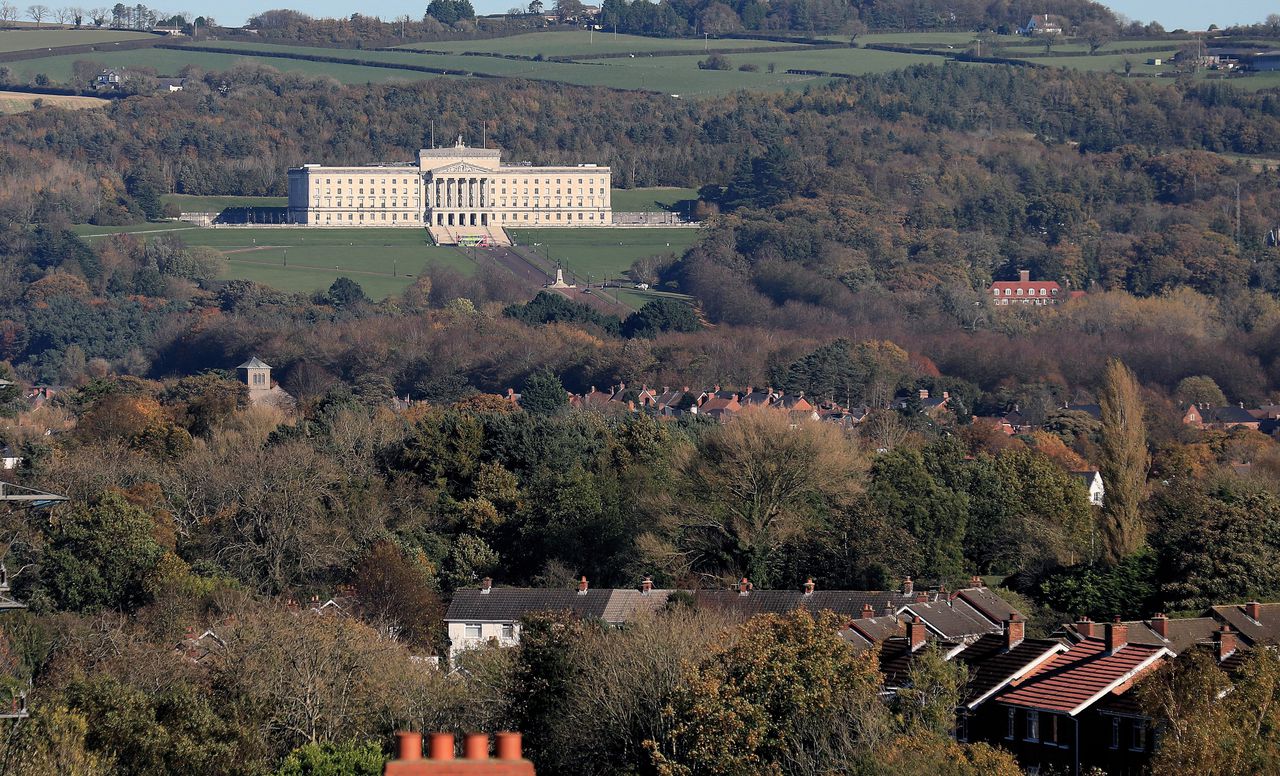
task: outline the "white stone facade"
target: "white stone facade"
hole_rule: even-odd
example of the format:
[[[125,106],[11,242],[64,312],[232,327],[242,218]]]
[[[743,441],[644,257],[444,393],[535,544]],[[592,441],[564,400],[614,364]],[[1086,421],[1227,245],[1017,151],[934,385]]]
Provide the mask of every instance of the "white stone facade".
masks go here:
[[[437,230],[483,230],[513,226],[600,226],[612,224],[610,168],[589,164],[561,167],[540,167],[502,164],[500,150],[469,148],[459,141],[453,148],[421,149],[416,166],[331,167],[307,165],[289,170],[289,218],[292,223],[318,226],[349,227],[433,227]]]

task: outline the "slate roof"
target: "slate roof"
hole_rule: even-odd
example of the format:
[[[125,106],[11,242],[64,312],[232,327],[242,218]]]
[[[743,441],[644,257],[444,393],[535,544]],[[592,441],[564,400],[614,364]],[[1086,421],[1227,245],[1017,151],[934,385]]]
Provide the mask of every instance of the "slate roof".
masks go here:
[[[1027,673],[1066,648],[1061,642],[1053,639],[1024,639],[1010,649],[1006,645],[1005,633],[984,634],[956,655],[955,659],[969,667],[969,677],[964,702],[972,708],[1015,679]]]
[[[1109,653],[1104,640],[1090,637],[1072,646],[1067,651],[1056,656],[1019,685],[998,695],[996,701],[1007,705],[1076,715],[1125,683],[1135,678],[1159,660],[1172,654],[1167,648],[1131,643]]]
[[[261,368],[270,369],[270,366],[254,356],[251,359],[235,368],[240,369],[259,369]]]
[[[877,617],[861,618],[851,621],[848,628],[841,632],[841,636],[857,645],[860,641],[869,644],[876,643],[901,634],[903,626],[902,621],[895,615]]]
[[[1200,410],[1206,421],[1218,423],[1258,423],[1259,419],[1242,407],[1234,405],[1219,407],[1213,407]]]
[[[883,612],[887,608],[894,612],[904,605],[915,601],[915,593],[907,594],[897,591],[852,591],[818,590],[807,596],[801,590],[753,590],[743,595],[736,590],[694,591],[697,606],[732,611],[748,617],[765,613],[785,613],[802,606],[813,612],[827,610],[852,618],[861,618],[864,605],[870,605],[874,612]],[[936,592],[928,594],[931,600],[936,600],[937,596]]]
[[[1212,611],[1218,620],[1226,623],[1250,644],[1280,645],[1280,603],[1259,604],[1259,618],[1255,620],[1246,614],[1244,605],[1221,605],[1212,607]]]
[[[1004,623],[1013,614],[1017,611],[1010,603],[987,587],[971,587],[958,590],[956,596],[972,607],[993,623]]]
[[[918,616],[923,620],[929,629],[943,638],[956,640],[970,639],[984,634],[1002,631],[1002,625],[989,619],[962,598],[958,597],[952,600],[940,600],[930,603],[919,604],[913,603],[906,606],[904,611]]]
[[[1178,654],[1198,644],[1211,641],[1213,632],[1217,630],[1219,623],[1211,617],[1199,617],[1197,618],[1174,618],[1167,621],[1167,638],[1160,636],[1152,626],[1152,620],[1125,621],[1128,628],[1127,638],[1130,643],[1165,647]],[[1077,642],[1085,638],[1074,622],[1063,625],[1061,631],[1070,641]],[[1105,623],[1094,623],[1095,628],[1105,628]]]
[[[548,611],[568,611],[585,618],[598,618],[603,619],[613,593],[610,589],[588,590],[583,596],[573,589],[494,588],[486,595],[478,589],[464,589],[456,591],[444,619],[448,622],[515,622],[528,613]]]

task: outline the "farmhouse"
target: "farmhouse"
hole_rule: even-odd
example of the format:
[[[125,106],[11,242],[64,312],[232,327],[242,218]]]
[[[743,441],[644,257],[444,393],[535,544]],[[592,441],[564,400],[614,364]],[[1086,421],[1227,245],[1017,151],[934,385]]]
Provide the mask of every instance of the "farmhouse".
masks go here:
[[[602,226],[612,224],[610,168],[591,164],[551,167],[503,164],[500,149],[467,147],[460,136],[453,147],[422,149],[415,164],[356,167],[330,167],[311,164],[289,170],[289,222],[314,226],[369,227],[426,227],[437,244],[454,244],[476,240],[509,244],[503,228],[519,226]]]
[[[1062,296],[1060,285],[1054,281],[1031,281],[1029,270],[1020,270],[1018,281],[994,281],[987,291],[995,305],[1021,304],[1041,306],[1058,304]]]

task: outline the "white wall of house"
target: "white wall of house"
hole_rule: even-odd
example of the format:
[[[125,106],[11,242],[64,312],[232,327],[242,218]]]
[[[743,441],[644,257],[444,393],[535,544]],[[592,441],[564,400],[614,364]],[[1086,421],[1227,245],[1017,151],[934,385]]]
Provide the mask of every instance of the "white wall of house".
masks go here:
[[[520,624],[514,621],[496,622],[479,622],[447,621],[447,632],[451,644],[450,653],[452,657],[463,651],[483,646],[494,641],[500,646],[506,647],[519,645]]]

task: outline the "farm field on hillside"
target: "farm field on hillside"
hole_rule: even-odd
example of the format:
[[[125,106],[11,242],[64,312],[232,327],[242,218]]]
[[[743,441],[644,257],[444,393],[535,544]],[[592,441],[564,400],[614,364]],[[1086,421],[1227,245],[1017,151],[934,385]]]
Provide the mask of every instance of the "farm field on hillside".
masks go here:
[[[245,53],[241,55],[198,53],[207,57],[250,57],[255,51],[313,55],[319,50],[323,55],[361,58],[373,61],[448,69],[495,76],[555,81],[571,84],[694,95],[722,94],[744,89],[776,90],[827,81],[809,76],[785,75],[786,64],[780,64],[776,74],[742,72],[699,70],[695,64],[702,56],[615,58],[592,63],[564,62],[540,62],[460,55],[428,54],[411,51],[335,51],[296,46],[279,46],[251,43],[220,44]],[[418,71],[374,68],[265,57],[256,60],[283,70],[293,70],[295,64],[305,65],[307,70],[322,72],[327,68],[355,68],[382,74],[382,80],[394,79],[396,74],[411,79],[432,76]],[[911,56],[879,52],[866,52],[873,56],[886,57]],[[780,52],[777,57],[787,56],[797,52]]]
[[[86,29],[82,30],[66,29],[25,29],[21,30],[0,30],[0,53],[61,47],[65,46],[88,45],[144,39],[154,39],[158,37],[149,33],[107,29]]]
[[[436,51],[497,53],[530,56],[572,56],[600,54],[687,50],[691,52],[701,52],[705,50],[752,48],[785,45],[774,41],[735,38],[685,39],[655,38],[606,32],[591,32],[587,30],[573,30],[530,33],[515,36],[483,40],[416,43],[398,48]]]
[[[66,109],[82,109],[99,107],[108,103],[105,99],[81,96],[47,95],[0,91],[0,115],[5,115],[19,113],[34,109],[37,100],[44,105],[48,105]]]
[[[567,276],[572,275],[576,282],[585,282],[589,272],[593,283],[598,282],[605,277],[621,277],[636,259],[648,256],[668,254],[680,255],[694,243],[699,235],[699,230],[690,228],[602,228],[554,229],[515,229],[507,231],[518,245],[530,247],[553,264],[563,264]]]
[[[109,67],[151,67],[162,75],[176,75],[188,64],[206,70],[227,70],[241,64],[263,65],[280,71],[313,76],[330,76],[345,84],[379,83],[393,81],[415,81],[439,76],[430,73],[279,58],[255,57],[248,54],[228,54],[149,48],[127,51],[67,55],[12,62],[6,64],[20,79],[29,80],[44,72],[53,82],[68,83],[72,80],[72,64],[77,60],[87,60]]]

